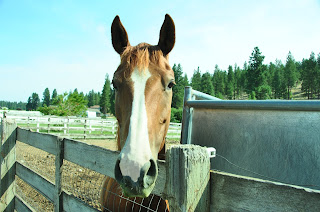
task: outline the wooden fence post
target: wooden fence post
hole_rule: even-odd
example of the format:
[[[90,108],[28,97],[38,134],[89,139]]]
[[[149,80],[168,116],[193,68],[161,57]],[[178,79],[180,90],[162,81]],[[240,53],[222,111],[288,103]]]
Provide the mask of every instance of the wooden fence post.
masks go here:
[[[62,186],[62,168],[64,156],[64,139],[62,138],[57,137],[57,148],[58,150],[56,155],[55,156],[55,202],[55,212],[59,212],[63,211],[63,205]]]
[[[15,174],[16,170],[15,166],[16,158],[16,130],[17,126],[15,120],[9,120],[3,117],[0,129],[1,134],[0,147],[0,174],[1,172],[0,179],[0,211],[14,211],[15,207]]]
[[[38,116],[37,121],[37,127],[36,131],[39,132],[40,125],[39,118]]]
[[[68,116],[67,127],[67,134],[69,134],[69,130],[70,122],[70,118]]]
[[[115,127],[117,122],[113,120],[112,121],[112,134],[115,135],[116,131],[115,132]]]
[[[67,131],[67,119],[64,119],[64,124],[63,131],[64,133],[63,134],[65,135]]]
[[[87,127],[87,119],[85,119],[84,124],[84,139],[86,139]]]
[[[103,130],[104,122],[102,118],[101,121],[101,130],[100,134],[103,135]]]
[[[210,169],[210,159],[208,154],[206,148],[195,145],[176,145],[168,149],[166,154],[167,174],[166,173],[167,178],[164,198],[166,198],[169,202],[170,211],[178,212],[201,211],[209,211],[210,205],[209,189]]]
[[[51,120],[49,116],[48,121],[48,125],[47,132],[49,135],[50,131],[50,120]]]
[[[30,120],[30,117],[28,115],[27,122],[27,129],[30,129],[30,122],[29,124]]]
[[[92,130],[92,125],[91,120],[87,120],[89,121],[89,134],[91,134]]]

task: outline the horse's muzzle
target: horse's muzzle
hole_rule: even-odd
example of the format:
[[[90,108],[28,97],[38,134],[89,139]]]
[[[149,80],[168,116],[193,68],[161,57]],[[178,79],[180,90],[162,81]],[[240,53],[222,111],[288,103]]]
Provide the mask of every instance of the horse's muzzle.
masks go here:
[[[122,189],[125,196],[130,197],[140,197],[144,198],[149,196],[153,189],[155,185],[156,179],[158,175],[158,169],[156,161],[154,159],[150,159],[147,163],[146,162],[140,170],[140,175],[136,183],[133,181],[130,176],[123,176],[120,167],[120,159],[118,159],[115,166],[115,176],[116,180],[120,185]]]

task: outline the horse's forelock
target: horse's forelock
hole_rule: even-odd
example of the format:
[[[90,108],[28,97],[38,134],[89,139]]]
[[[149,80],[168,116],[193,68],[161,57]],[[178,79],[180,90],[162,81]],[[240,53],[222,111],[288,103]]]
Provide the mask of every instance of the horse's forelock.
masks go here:
[[[148,69],[150,64],[152,63],[158,66],[164,66],[165,69],[165,64],[163,61],[164,57],[162,52],[158,46],[152,46],[146,43],[142,43],[136,46],[128,46],[124,51],[121,56],[121,63],[127,65],[128,67],[126,71],[130,71],[130,73],[136,68],[141,71]]]

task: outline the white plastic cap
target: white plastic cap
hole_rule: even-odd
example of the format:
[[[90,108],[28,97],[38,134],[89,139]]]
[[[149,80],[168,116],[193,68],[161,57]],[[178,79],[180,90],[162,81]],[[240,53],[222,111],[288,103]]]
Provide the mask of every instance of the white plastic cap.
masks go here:
[[[209,158],[213,158],[216,157],[216,149],[212,147],[208,147],[207,150],[207,152],[209,156]]]

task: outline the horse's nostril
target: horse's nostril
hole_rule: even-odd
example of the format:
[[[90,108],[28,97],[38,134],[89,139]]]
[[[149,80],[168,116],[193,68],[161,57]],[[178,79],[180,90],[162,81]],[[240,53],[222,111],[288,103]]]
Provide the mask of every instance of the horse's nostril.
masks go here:
[[[150,167],[147,173],[148,176],[153,176],[157,175],[157,168],[156,163],[152,158],[150,161]]]
[[[122,182],[121,181],[123,178],[122,171],[121,173],[120,166],[120,161],[119,158],[116,162],[114,173],[115,174],[115,178],[118,182]]]
[[[158,173],[157,165],[156,164],[155,160],[152,159],[148,162],[150,162],[150,166],[146,173],[143,177],[143,187],[146,188],[150,187],[155,181],[157,177]]]

